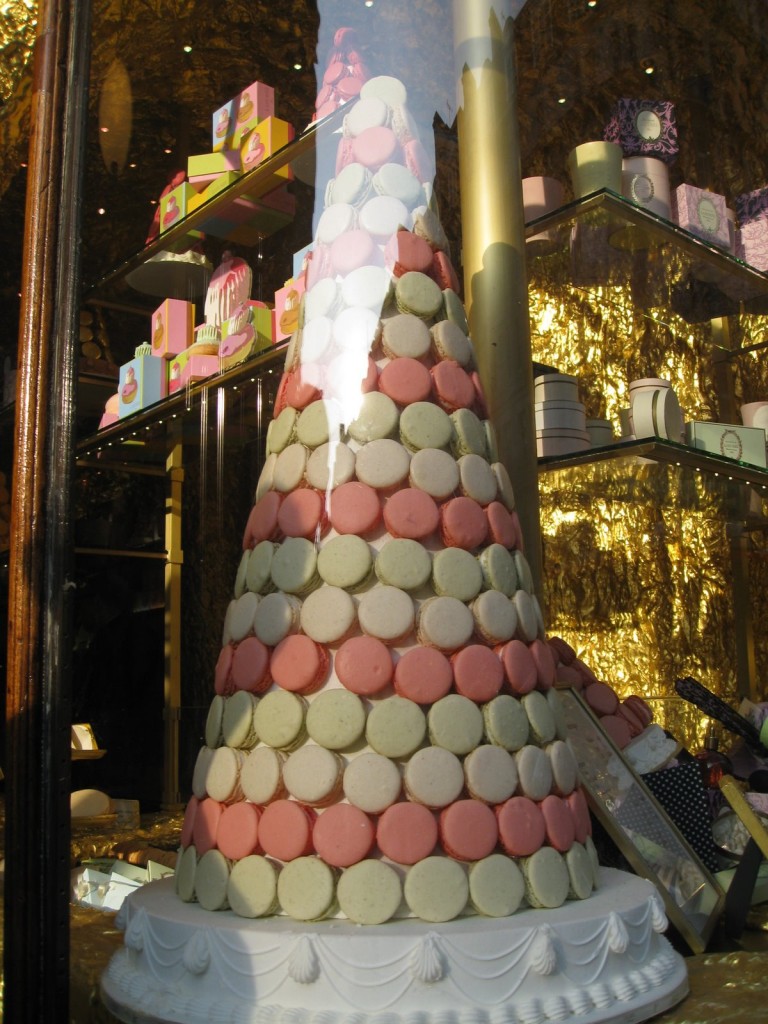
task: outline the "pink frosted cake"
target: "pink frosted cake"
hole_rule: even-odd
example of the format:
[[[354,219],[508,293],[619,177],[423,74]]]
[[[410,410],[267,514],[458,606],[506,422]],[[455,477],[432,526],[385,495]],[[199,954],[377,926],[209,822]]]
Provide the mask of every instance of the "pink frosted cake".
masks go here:
[[[685,970],[661,935],[666,919],[650,884],[599,868],[574,761],[559,713],[554,666],[516,522],[512,485],[496,458],[463,310],[444,238],[430,203],[432,183],[415,175],[406,156],[416,128],[405,114],[405,87],[383,76],[362,83],[360,118],[346,125],[341,145],[372,116],[393,126],[392,161],[371,167],[349,160],[320,192],[341,230],[326,260],[317,241],[300,323],[286,355],[285,381],[310,380],[318,397],[294,402],[301,388],[281,386],[267,437],[265,469],[244,529],[243,552],[224,622],[221,650],[174,882],[146,888],[124,905],[125,944],[102,981],[106,1003],[119,1015],[128,1005],[136,1020],[267,1022],[289,1013],[294,1021],[409,1020],[438,1014],[445,1021],[641,1020],[650,998],[657,1012],[685,990]],[[377,221],[367,205],[383,195],[402,204],[391,239],[358,226]]]

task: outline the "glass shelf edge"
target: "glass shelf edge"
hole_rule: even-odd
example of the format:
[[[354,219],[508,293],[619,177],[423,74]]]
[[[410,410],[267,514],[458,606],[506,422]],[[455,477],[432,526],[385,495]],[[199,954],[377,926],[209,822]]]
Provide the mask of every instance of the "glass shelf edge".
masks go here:
[[[645,458],[658,462],[699,470],[709,475],[719,475],[737,482],[768,488],[768,470],[722,457],[697,449],[656,438],[645,438],[589,449],[564,455],[538,458],[539,474],[628,457]]]

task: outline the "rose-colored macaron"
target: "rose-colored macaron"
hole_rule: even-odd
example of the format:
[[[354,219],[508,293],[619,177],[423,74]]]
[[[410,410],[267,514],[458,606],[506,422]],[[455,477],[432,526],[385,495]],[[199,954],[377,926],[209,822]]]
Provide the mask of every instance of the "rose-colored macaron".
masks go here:
[[[186,806],[181,829],[180,842],[181,847],[185,848],[193,843],[193,833],[195,817],[200,800],[194,795],[190,797]]]
[[[546,642],[538,638],[530,643],[529,649],[536,665],[538,688],[542,690],[548,690],[554,686],[556,679],[556,662],[552,650]]]
[[[433,498],[421,489],[406,487],[396,492],[387,499],[384,508],[384,522],[389,532],[393,537],[420,540],[435,532],[440,520],[440,514]]]
[[[453,673],[450,661],[443,653],[433,648],[417,646],[411,648],[397,661],[394,671],[394,687],[397,694],[420,704],[431,704],[439,700],[450,692],[453,679]]]
[[[508,549],[519,548],[519,535],[514,515],[499,501],[492,501],[486,507],[485,512],[488,522],[489,540],[493,543],[497,543]]]
[[[192,831],[193,843],[199,856],[216,847],[218,827],[224,808],[223,804],[216,800],[207,797],[200,801],[196,809]]]
[[[375,841],[375,831],[372,821],[364,811],[350,804],[339,803],[329,807],[319,815],[314,827],[312,838],[315,851],[324,862],[338,868],[345,868],[362,860],[368,855]]]
[[[500,692],[504,678],[504,669],[497,655],[489,647],[479,644],[470,644],[452,655],[451,659],[456,691],[460,694],[478,703],[484,703],[493,699]]]
[[[653,712],[651,706],[644,700],[636,695],[629,695],[624,701],[625,706],[633,712],[642,722],[644,727],[652,723],[654,718]]]
[[[611,715],[615,714],[619,704],[619,700],[614,690],[607,683],[596,681],[586,686],[583,692],[584,698],[588,705],[598,716]]]
[[[356,534],[360,536],[369,533],[378,526],[381,519],[381,504],[376,490],[358,481],[348,481],[335,489],[330,498],[330,524],[339,534]]]
[[[399,152],[399,145],[395,136],[391,129],[385,126],[373,126],[365,129],[352,140],[352,159],[373,171],[381,167],[384,163],[392,162]]]
[[[460,408],[467,408],[473,406],[475,395],[471,379],[465,370],[456,362],[452,360],[441,360],[432,367],[430,371],[435,394],[439,405],[447,412],[451,413]]]
[[[569,808],[574,820],[575,834],[575,840],[580,843],[584,843],[588,836],[592,835],[592,824],[589,809],[586,798],[581,788],[575,790],[564,799]]]
[[[306,635],[297,633],[285,637],[273,650],[270,662],[270,670],[274,682],[283,689],[303,695],[308,695],[317,691],[326,680],[329,668],[329,656],[326,648]]]
[[[441,811],[439,818],[440,841],[446,854],[454,859],[473,862],[489,855],[495,849],[499,834],[499,826],[493,810],[485,803],[470,798],[454,802]]]
[[[626,700],[619,704],[616,714],[626,722],[630,730],[631,735],[633,738],[641,733],[645,727],[644,723],[631,707],[627,705]]]
[[[558,662],[567,665],[571,665],[576,657],[576,652],[565,640],[558,636],[550,636],[547,641],[552,648],[556,655]]]
[[[399,864],[409,865],[414,864],[430,856],[434,849],[438,838],[438,827],[434,813],[422,804],[402,801],[389,806],[381,816],[378,822],[376,838],[378,846],[384,856]]]
[[[258,847],[258,828],[261,811],[253,803],[240,802],[226,806],[220,818],[217,833],[217,847],[224,856],[230,860],[237,861],[257,851]]]
[[[513,639],[497,649],[510,688],[515,695],[523,695],[533,690],[537,683],[538,675],[536,664],[529,648],[524,642],[518,639]]]
[[[269,669],[269,650],[256,636],[250,636],[242,640],[236,647],[232,660],[231,681],[235,689],[259,693],[267,689],[271,681]]]
[[[525,796],[514,796],[496,808],[496,812],[501,843],[507,853],[515,857],[530,856],[543,846],[546,836],[546,828],[543,816],[539,807],[535,802]]]
[[[394,667],[390,650],[380,639],[369,636],[356,636],[348,639],[340,647],[334,658],[334,669],[339,680],[347,689],[362,696],[372,696],[381,692],[392,682]]]
[[[632,738],[632,733],[628,722],[623,718],[617,714],[608,714],[600,717],[600,723],[602,727],[619,749],[624,749]]]
[[[299,488],[286,495],[280,507],[278,514],[278,525],[282,533],[287,537],[298,537],[314,540],[323,517],[323,499],[319,493],[309,488]]]
[[[320,392],[314,384],[305,379],[301,368],[284,374],[285,387],[284,394],[284,403],[298,410],[302,410],[320,397]]]
[[[280,799],[269,804],[264,808],[259,824],[259,838],[262,848],[267,855],[287,862],[313,852],[312,833],[316,817],[316,812],[302,804],[288,799]]]
[[[381,262],[379,250],[369,233],[358,228],[343,233],[330,245],[329,250],[330,261],[333,272],[343,277],[362,266],[375,265]]]
[[[545,824],[547,840],[552,847],[561,852],[565,852],[572,846],[575,839],[575,828],[574,819],[564,799],[550,793],[540,804],[540,808]]]
[[[407,230],[401,230],[395,233],[386,245],[384,255],[385,263],[395,277],[399,277],[408,272],[414,271],[424,273],[431,268],[433,256],[432,250],[425,240]]]
[[[225,644],[222,648],[218,656],[214,672],[214,689],[216,694],[223,695],[228,695],[233,691],[234,685],[231,678],[231,671],[234,652],[234,647],[230,644]]]
[[[431,383],[430,372],[422,363],[415,359],[407,357],[400,357],[390,361],[381,371],[378,380],[378,389],[400,405],[406,405],[427,399],[431,392]]]
[[[243,549],[253,548],[260,542],[264,540],[275,540],[279,536],[278,515],[283,496],[275,491],[268,491],[251,509],[246,525],[243,540]]]
[[[488,410],[484,390],[479,375],[474,369],[470,374],[470,378],[472,382],[475,393],[475,410],[482,419],[488,418]]]
[[[585,686],[587,686],[598,681],[597,677],[592,669],[578,657],[576,657],[571,664],[573,668],[577,670],[582,677]]]
[[[583,690],[584,686],[583,678],[579,672],[570,665],[560,663],[557,667],[556,673],[557,683],[563,686],[568,686],[578,691]]]
[[[446,502],[440,509],[440,526],[443,542],[448,546],[459,547],[470,551],[479,547],[487,540],[488,524],[483,508],[473,499],[460,496]]]
[[[434,252],[431,275],[443,290],[450,289],[457,293],[461,290],[457,274],[450,259],[446,253],[442,251]]]

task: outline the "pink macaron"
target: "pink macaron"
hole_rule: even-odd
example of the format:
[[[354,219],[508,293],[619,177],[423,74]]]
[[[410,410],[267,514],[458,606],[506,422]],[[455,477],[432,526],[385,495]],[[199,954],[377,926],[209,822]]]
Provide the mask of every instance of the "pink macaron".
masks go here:
[[[614,715],[618,709],[619,699],[615,692],[607,683],[596,681],[586,686],[583,692],[584,698],[589,707],[599,716]]]
[[[630,695],[623,700],[624,705],[636,715],[641,721],[645,727],[653,722],[654,716],[652,708],[647,702],[637,695]]]
[[[405,230],[400,230],[393,235],[385,247],[384,254],[385,264],[396,278],[410,271],[425,273],[429,271],[432,265],[433,251],[425,240],[409,231]]]
[[[207,797],[200,801],[196,809],[192,831],[193,843],[199,856],[216,847],[218,827],[225,806],[217,800]]]
[[[453,681],[453,671],[451,663],[446,655],[434,648],[418,646],[408,649],[397,662],[394,669],[394,688],[396,693],[419,704],[433,704],[450,692]]]
[[[214,672],[214,687],[215,693],[224,696],[232,694],[234,687],[231,677],[231,672],[234,650],[232,644],[226,644],[222,648],[218,656]]]
[[[378,380],[378,389],[389,397],[396,403],[403,406],[416,402],[424,401],[430,397],[432,383],[429,370],[418,360],[408,357],[400,357],[390,361],[380,372]]]
[[[547,641],[555,653],[559,662],[566,665],[571,665],[576,657],[576,652],[565,640],[558,636],[550,636]]]
[[[639,735],[644,730],[645,726],[643,722],[640,718],[624,700],[619,705],[616,714],[626,722],[630,730],[632,737]]]
[[[488,524],[483,508],[473,499],[463,496],[459,496],[446,502],[440,509],[440,530],[443,541],[446,546],[458,547],[471,551],[477,549],[487,540]]]
[[[551,793],[539,805],[544,820],[547,840],[550,845],[560,852],[565,852],[572,846],[575,839],[575,828],[574,819],[565,800]]]
[[[312,834],[317,815],[313,809],[294,801],[286,799],[279,799],[269,804],[264,808],[259,824],[259,839],[261,847],[267,855],[282,861],[287,862],[309,854],[313,851]]]
[[[441,360],[430,369],[435,396],[439,405],[449,414],[460,408],[470,408],[474,402],[475,394],[471,379],[465,370],[456,362],[452,360]]]
[[[381,253],[370,234],[360,228],[345,232],[331,243],[329,253],[332,272],[343,277],[362,266],[375,265],[380,265],[382,261]]]
[[[385,126],[372,126],[364,130],[352,140],[352,159],[372,171],[376,171],[385,163],[393,162],[399,154],[400,148],[393,131]]]
[[[521,696],[531,691],[535,688],[538,678],[537,667],[529,647],[522,641],[518,639],[512,639],[502,646],[497,648],[508,684],[513,694]]]
[[[361,696],[373,696],[381,692],[392,682],[394,667],[391,653],[388,647],[378,638],[369,636],[356,636],[348,639],[340,647],[334,658],[334,669],[339,680],[345,688]]]
[[[473,370],[470,374],[470,378],[472,382],[475,393],[475,410],[478,416],[482,419],[487,419],[489,415],[485,394],[478,372]]]
[[[485,511],[488,523],[488,530],[489,538],[492,543],[497,543],[508,549],[519,548],[519,535],[514,517],[500,501],[492,501],[486,506]]]
[[[186,806],[183,819],[180,840],[181,847],[185,848],[192,844],[193,840],[193,833],[195,818],[200,801],[194,794],[190,798]]]
[[[517,857],[530,856],[543,846],[546,836],[546,825],[539,806],[529,798],[522,796],[513,796],[496,808],[500,841],[505,851],[511,856]]]
[[[398,802],[387,808],[379,819],[377,829],[377,843],[382,854],[396,863],[406,865],[415,864],[431,855],[434,850],[438,837],[438,826],[434,813],[422,804],[410,802]]]
[[[618,714],[607,714],[600,717],[600,723],[602,727],[620,750],[624,749],[632,738],[632,732],[629,723],[622,717]]]
[[[375,838],[375,830],[370,817],[361,809],[350,804],[339,803],[329,807],[320,814],[314,827],[312,839],[315,851],[324,862],[334,867],[345,868],[357,863],[367,856],[374,844]]]
[[[470,644],[452,655],[451,659],[456,691],[460,694],[478,703],[490,702],[500,692],[504,679],[504,669],[497,655],[489,647],[479,644]]]
[[[331,526],[339,534],[355,534],[361,537],[371,532],[378,526],[381,520],[381,506],[378,494],[375,489],[358,481],[349,481],[337,487],[331,494],[329,519]]]
[[[429,494],[417,488],[406,487],[392,494],[387,500],[384,506],[384,522],[389,532],[393,537],[417,540],[422,540],[435,532],[441,519],[437,504]]]
[[[529,648],[537,669],[537,682],[539,690],[548,690],[554,686],[556,679],[556,662],[552,650],[546,642],[538,638],[530,643]]]
[[[433,157],[429,154],[421,141],[414,138],[404,144],[403,151],[406,166],[417,179],[423,183],[433,181],[435,176],[435,165]]]
[[[236,861],[256,852],[258,848],[258,828],[261,811],[256,805],[246,802],[240,802],[228,806],[224,809],[219,822],[217,834],[217,847],[228,860]]]
[[[249,691],[253,693],[261,693],[269,687],[271,680],[269,669],[270,660],[269,655],[269,650],[264,643],[254,636],[247,636],[235,648],[232,661],[231,679],[234,689]]]
[[[439,831],[441,844],[446,854],[454,859],[471,862],[477,861],[490,855],[496,846],[499,836],[499,826],[493,810],[485,803],[471,798],[456,801],[441,811],[439,818]]]
[[[278,527],[284,536],[305,538],[314,541],[319,530],[323,532],[322,528],[324,517],[324,505],[322,496],[316,491],[308,488],[299,488],[286,495],[281,504],[277,515]]]
[[[301,411],[320,397],[320,392],[316,386],[303,377],[301,368],[284,374],[285,384],[285,404]]]
[[[444,251],[436,251],[433,256],[431,275],[437,282],[442,290],[450,289],[458,294],[460,291],[460,284],[457,274],[449,257]]]
[[[283,496],[275,491],[268,491],[253,507],[249,515],[244,532],[243,545],[244,550],[252,548],[263,540],[276,540],[279,536],[278,515]]]
[[[274,682],[283,689],[306,696],[315,692],[322,686],[328,676],[329,666],[329,656],[326,648],[303,633],[286,636],[273,650],[270,662],[270,670]]]
[[[574,822],[575,840],[580,843],[584,843],[587,837],[592,834],[592,824],[589,809],[586,798],[582,790],[577,788],[564,799],[572,815]]]

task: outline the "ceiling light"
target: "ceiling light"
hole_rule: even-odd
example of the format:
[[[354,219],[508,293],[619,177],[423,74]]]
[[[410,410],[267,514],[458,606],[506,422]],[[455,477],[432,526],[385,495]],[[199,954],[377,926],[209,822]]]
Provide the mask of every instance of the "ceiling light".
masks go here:
[[[97,213],[100,215],[104,215],[106,212],[105,208],[101,207],[99,209],[98,207]]]
[[[651,75],[654,73],[655,69],[653,65],[649,65],[644,68],[645,72],[647,75]]]
[[[170,154],[172,153],[172,149],[167,147],[162,151],[166,154]]]
[[[588,0],[587,5],[588,7],[593,8],[597,5],[597,0]]]
[[[374,4],[374,0],[365,0],[365,5],[367,8],[371,8]]]
[[[566,97],[560,97],[557,102],[562,105],[566,103]]]
[[[294,70],[298,71],[302,70],[302,64],[298,62],[293,65]]]
[[[187,53],[191,53],[192,51],[192,46],[188,44],[183,47],[183,52]]]
[[[109,127],[102,125],[99,130],[100,132],[105,134],[109,132]]]

